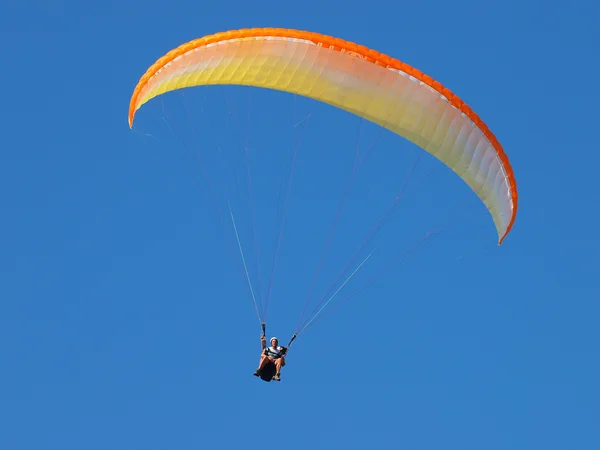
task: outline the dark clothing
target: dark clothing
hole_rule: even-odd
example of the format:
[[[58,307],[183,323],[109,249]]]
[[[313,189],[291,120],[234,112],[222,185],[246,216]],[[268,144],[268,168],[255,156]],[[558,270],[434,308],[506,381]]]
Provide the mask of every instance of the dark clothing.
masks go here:
[[[266,347],[264,351],[264,354],[269,357],[273,359],[277,359],[281,358],[286,355],[287,350],[285,347],[281,347],[277,346],[279,347]]]

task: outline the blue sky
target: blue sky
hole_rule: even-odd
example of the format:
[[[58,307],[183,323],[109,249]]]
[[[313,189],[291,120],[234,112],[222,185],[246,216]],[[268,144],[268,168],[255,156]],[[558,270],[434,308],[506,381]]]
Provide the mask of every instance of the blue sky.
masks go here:
[[[3,98],[0,191],[2,214],[0,225],[0,449],[248,449],[274,447],[289,449],[599,449],[598,284],[597,138],[599,7],[596,2],[355,2],[215,3],[151,0],[108,2],[8,2],[0,18]],[[514,229],[500,248],[491,220],[472,193],[456,177],[410,143],[330,107],[280,93],[232,87],[191,90],[157,99],[140,109],[133,132],[127,125],[128,100],[138,79],[158,57],[187,40],[220,31],[255,26],[276,26],[311,30],[351,40],[396,57],[433,76],[465,100],[493,130],[512,160],[520,192],[520,210]],[[283,199],[279,194],[293,154],[294,132],[301,137],[267,321],[268,332],[287,342],[296,325],[350,173],[357,146],[362,155],[375,142],[348,194],[310,302],[314,305],[395,196],[417,160],[406,194],[352,267],[374,252],[332,304],[341,300],[383,268],[388,270],[371,286],[319,321],[294,343],[280,383],[265,384],[251,375],[258,363],[260,330],[229,222],[222,224],[196,157],[200,154],[223,212],[230,201],[255,288],[268,286]],[[260,261],[256,261],[243,144],[248,141]],[[395,267],[387,264],[441,222],[444,231]]]

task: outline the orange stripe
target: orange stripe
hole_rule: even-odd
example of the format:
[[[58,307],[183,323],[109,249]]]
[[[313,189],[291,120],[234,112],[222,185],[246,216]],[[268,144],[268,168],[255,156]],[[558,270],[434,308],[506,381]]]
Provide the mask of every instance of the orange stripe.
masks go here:
[[[499,246],[513,227],[518,207],[518,194],[514,172],[507,156],[498,140],[476,113],[457,96],[443,85],[417,69],[389,56],[363,46],[337,38],[312,32],[278,28],[253,28],[222,32],[196,39],[182,45],[172,50],[155,62],[140,79],[134,91],[130,102],[129,113],[129,124],[132,128],[138,98],[141,91],[153,75],[166,64],[191,50],[211,44],[232,39],[252,37],[277,37],[308,40],[318,45],[342,52],[353,52],[359,55],[364,59],[377,65],[402,71],[434,89],[448,99],[449,103],[458,109],[474,122],[490,142],[496,151],[506,172],[510,188],[514,208],[512,216],[506,231],[499,241]]]

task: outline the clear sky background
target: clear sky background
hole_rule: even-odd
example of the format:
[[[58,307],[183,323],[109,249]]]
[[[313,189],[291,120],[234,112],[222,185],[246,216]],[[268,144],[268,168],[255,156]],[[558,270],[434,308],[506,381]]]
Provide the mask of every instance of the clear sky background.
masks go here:
[[[599,3],[591,1],[316,2],[82,1],[7,1],[0,12],[2,96],[0,166],[0,450],[161,449],[323,449],[590,450],[600,448],[599,332],[598,143]],[[396,57],[439,80],[466,101],[495,132],[514,165],[521,203],[515,228],[499,248],[493,222],[473,193],[452,173],[409,142],[341,111],[287,94],[235,87],[195,89],[154,100],[139,111],[133,131],[126,124],[130,96],[140,76],[157,58],[185,41],[220,31],[261,25],[305,29],[351,40]],[[294,342],[280,383],[267,384],[251,375],[258,362],[260,328],[241,266],[226,202],[231,204],[257,297],[265,299],[272,267],[295,136],[301,137],[268,314],[267,333],[287,342],[296,326],[357,154],[369,153],[350,188],[309,304],[314,306],[408,179],[408,188],[380,231],[362,250],[351,271],[372,251],[371,257],[331,303],[342,305],[318,321]],[[250,207],[244,142],[248,143],[254,210]],[[383,268],[386,272],[356,297],[343,301]],[[402,264],[390,266],[389,262],[420,241]],[[422,236],[442,222],[442,233],[423,242]],[[255,256],[252,211],[255,215],[260,261]],[[227,221],[222,224],[209,185]],[[203,176],[197,155],[210,176]]]

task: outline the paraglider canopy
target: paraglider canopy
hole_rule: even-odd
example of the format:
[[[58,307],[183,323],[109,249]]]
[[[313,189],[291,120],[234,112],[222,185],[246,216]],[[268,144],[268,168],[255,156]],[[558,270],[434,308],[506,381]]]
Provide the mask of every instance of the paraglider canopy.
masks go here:
[[[476,113],[451,91],[418,70],[396,59],[348,41],[311,32],[276,28],[253,28],[218,33],[188,42],[169,52],[149,68],[139,81],[131,98],[129,112],[129,126],[133,125],[135,112],[150,99],[166,92],[193,86],[220,84],[237,84],[274,89],[306,96],[343,109],[382,126],[415,143],[447,165],[467,183],[486,206],[492,217],[501,243],[510,231],[515,221],[518,205],[516,181],[508,158],[498,140]]]

